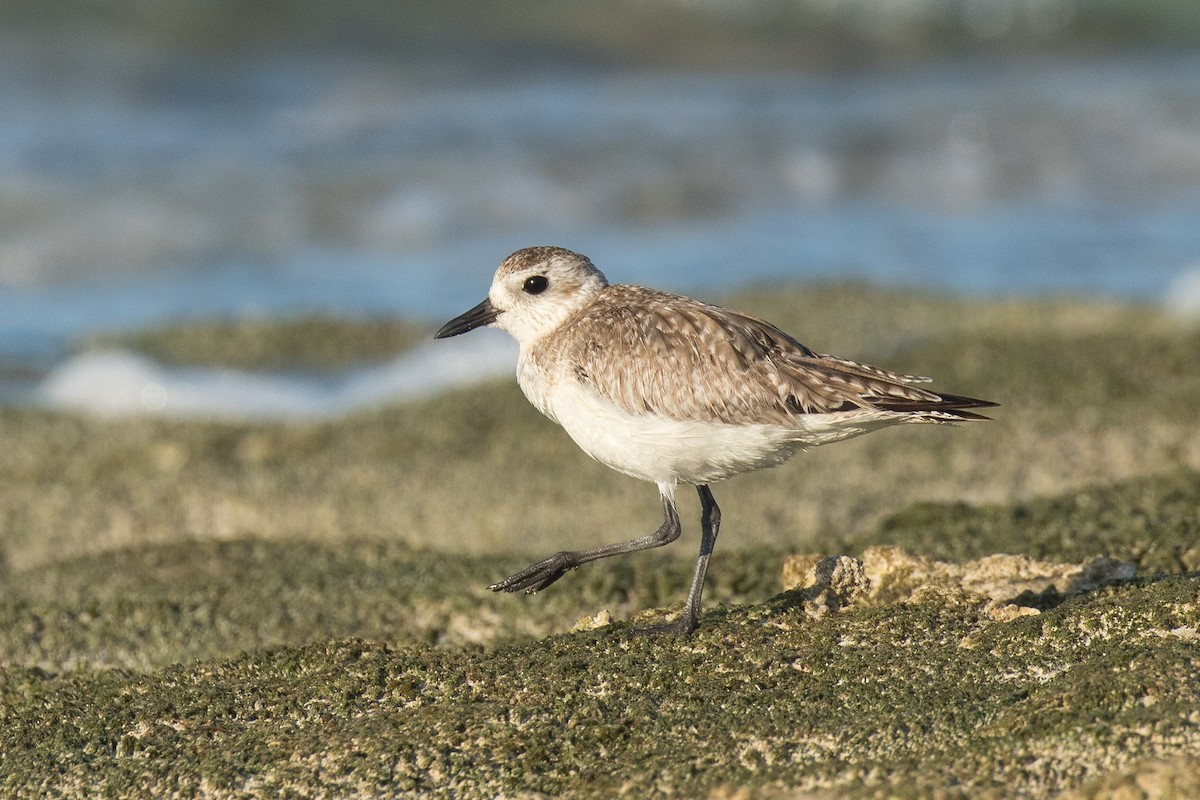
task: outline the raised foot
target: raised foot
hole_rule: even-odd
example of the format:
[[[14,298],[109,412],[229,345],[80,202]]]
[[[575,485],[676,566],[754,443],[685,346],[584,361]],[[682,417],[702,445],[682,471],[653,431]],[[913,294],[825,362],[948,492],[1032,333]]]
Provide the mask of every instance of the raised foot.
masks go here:
[[[516,592],[524,590],[527,594],[534,594],[554,583],[568,571],[579,566],[579,561],[575,553],[568,551],[560,551],[488,587],[492,591]]]

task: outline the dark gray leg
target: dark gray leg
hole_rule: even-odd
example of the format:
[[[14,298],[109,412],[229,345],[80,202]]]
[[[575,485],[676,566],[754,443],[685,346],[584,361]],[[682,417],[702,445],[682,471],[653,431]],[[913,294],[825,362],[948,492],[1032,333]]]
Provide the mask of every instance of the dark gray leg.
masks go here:
[[[637,631],[641,634],[651,634],[664,633],[685,636],[694,631],[698,626],[701,607],[701,598],[708,564],[719,532],[720,520],[720,509],[707,485],[698,485],[697,489],[702,507],[702,536],[700,549],[687,599],[680,616],[675,621]]]
[[[532,595],[554,583],[568,571],[588,562],[616,555],[663,546],[677,539],[681,532],[680,520],[673,499],[663,493],[664,520],[661,526],[653,533],[640,538],[582,551],[561,551],[489,587],[493,591],[515,592],[523,590]]]

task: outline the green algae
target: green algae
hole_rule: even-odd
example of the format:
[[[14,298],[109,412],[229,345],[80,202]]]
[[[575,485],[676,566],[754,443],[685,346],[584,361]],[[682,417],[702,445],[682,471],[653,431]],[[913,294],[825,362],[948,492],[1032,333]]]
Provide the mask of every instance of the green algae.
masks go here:
[[[1147,760],[1200,755],[1200,579],[1193,574],[1150,575],[1044,603],[1042,613],[998,623],[981,597],[936,584],[899,602],[849,604],[839,612],[813,615],[805,589],[767,596],[778,575],[778,556],[737,553],[718,560],[709,608],[699,632],[687,641],[629,636],[633,622],[538,639],[590,605],[632,612],[647,603],[674,606],[687,584],[687,564],[653,553],[579,571],[543,596],[524,598],[483,592],[485,577],[523,562],[519,559],[457,556],[349,541],[340,553],[311,543],[193,542],[42,567],[6,584],[0,609],[6,666],[0,669],[0,792],[6,796],[164,796],[267,797],[292,795],[482,797],[534,794],[571,797],[715,797],[735,786],[742,797],[788,797],[823,791],[842,797],[1041,797],[1106,781]],[[1107,507],[1087,506],[1109,519],[1138,519],[1159,497],[1161,517],[1190,508],[1179,487],[1195,492],[1200,476],[1180,473],[1158,485],[1148,478],[1095,491],[1113,500]],[[952,504],[940,516],[923,507],[921,531],[954,530],[964,512]],[[34,636],[19,621],[36,608],[44,625]],[[1147,530],[1113,525],[1135,540]]]
[[[689,641],[632,637],[625,625],[465,653],[343,639],[249,653],[231,660],[174,666],[149,675],[89,669],[57,676],[13,666],[0,673],[4,705],[1,787],[8,797],[32,797],[85,786],[100,794],[149,797],[171,792],[228,797],[263,797],[302,794],[488,797],[526,792],[569,797],[702,797],[721,787],[834,789],[852,797],[888,787],[910,797],[944,789],[946,796],[1045,796],[1145,757],[1200,748],[1196,718],[1200,580],[1190,575],[1138,580],[1068,600],[1038,616],[994,624],[970,598],[943,595],[903,604],[843,611],[815,620],[803,614],[801,592],[784,593],[762,605],[723,609]]]
[[[28,410],[0,409],[0,483],[0,546],[10,570],[97,552],[198,539],[256,538],[326,542],[373,539],[454,553],[527,552],[529,557],[639,535],[656,527],[660,510],[652,489],[588,460],[562,431],[534,411],[510,379],[326,422],[244,424],[135,418],[98,419]],[[813,550],[816,543],[837,540],[859,549],[881,521],[919,502],[1005,505],[1182,467],[1200,468],[1200,373],[1188,367],[1200,345],[1199,333],[1150,310],[1065,301],[992,304],[846,287],[750,293],[734,303],[769,317],[817,348],[937,377],[936,387],[999,400],[994,422],[953,429],[917,427],[890,430],[802,455],[785,466],[730,481],[715,489],[726,523],[720,547]],[[681,492],[686,548],[697,514],[694,496]]]
[[[1010,553],[1077,562],[1100,554],[1136,563],[1143,572],[1194,571],[1200,568],[1200,473],[1185,470],[1083,489],[1060,496],[1032,500],[1011,505],[915,504],[883,521],[871,544],[895,544],[937,559],[960,561],[993,553]]]
[[[995,422],[949,429],[894,430],[803,456],[788,465],[716,487],[725,516],[699,633],[688,641],[629,637],[629,630],[677,607],[686,591],[695,545],[694,499],[681,492],[686,537],[674,547],[585,566],[537,597],[492,594],[485,586],[553,550],[611,541],[653,529],[659,509],[647,487],[591,463],[507,381],[326,423],[269,424],[91,418],[19,409],[0,414],[0,796],[679,797],[723,798],[1105,796],[1108,790],[1196,785],[1199,753],[1197,521],[1200,517],[1199,334],[1148,309],[1063,301],[982,303],[847,287],[749,293],[736,305],[775,320],[813,347],[937,377],[937,387],[1001,400]],[[1081,594],[1022,598],[1042,613],[1007,617],[955,584],[814,610],[806,589],[777,593],[787,553],[859,553],[869,545],[899,545],[918,555],[958,562],[1002,552],[1077,563],[1105,555],[1138,564],[1141,577]],[[604,611],[625,622],[568,634],[578,618]],[[352,347],[332,360],[370,357]]]
[[[535,597],[493,594],[485,586],[525,565],[536,554],[458,555],[375,540],[350,540],[334,545],[317,541],[240,539],[225,541],[187,541],[69,559],[13,573],[0,590],[0,662],[58,670],[86,664],[148,670],[187,660],[227,657],[241,650],[351,635],[398,644],[427,644],[442,647],[482,646],[508,640],[525,640],[567,630],[580,618],[604,609],[623,619],[649,608],[675,606],[686,593],[692,553],[657,551],[612,559],[573,572],[561,584]],[[897,545],[925,557],[960,561],[1000,552],[1077,562],[1101,556],[1137,563],[1143,573],[1189,570],[1200,524],[1200,473],[1181,471],[1163,477],[1138,479],[1013,506],[917,505],[883,522],[875,532],[853,543],[834,539],[815,542],[817,553],[853,552],[858,545]],[[717,553],[705,593],[709,604],[760,602],[778,590],[786,550],[731,548]],[[1057,602],[1052,590],[1032,605]]]
[[[124,332],[96,333],[81,344],[86,349],[129,349],[168,365],[215,367],[242,370],[317,370],[341,368],[355,363],[386,360],[428,338],[430,333],[425,327],[403,321],[383,319],[342,320],[320,317],[301,317],[285,320],[245,318],[232,320],[194,321]]]
[[[532,597],[494,594],[485,586],[526,565],[524,556],[458,557],[378,542],[346,542],[336,548],[318,543],[238,540],[219,542],[187,542],[74,559],[16,574],[0,590],[0,663],[59,670],[87,665],[151,670],[186,661],[230,657],[243,650],[351,636],[386,642],[452,648],[477,647],[507,640],[526,640],[569,629],[578,618],[603,608],[621,616],[678,602],[687,591],[691,562],[658,553],[610,561],[604,568],[579,571],[563,582],[563,589]],[[782,552],[736,552],[721,558],[721,569],[707,585],[710,601],[757,602],[778,591]]]

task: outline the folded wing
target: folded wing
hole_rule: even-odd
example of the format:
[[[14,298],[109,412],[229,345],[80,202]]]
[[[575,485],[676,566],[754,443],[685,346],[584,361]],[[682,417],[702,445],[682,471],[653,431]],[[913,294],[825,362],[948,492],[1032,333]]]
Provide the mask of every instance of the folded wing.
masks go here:
[[[815,352],[764,320],[703,303],[638,287],[612,286],[576,325],[568,357],[578,380],[631,414],[656,414],[674,419],[734,424],[793,423],[798,415],[885,409],[935,421],[987,419],[966,409],[994,406],[990,401],[929,391],[916,385],[930,380]],[[632,361],[612,357],[616,350],[631,356]]]

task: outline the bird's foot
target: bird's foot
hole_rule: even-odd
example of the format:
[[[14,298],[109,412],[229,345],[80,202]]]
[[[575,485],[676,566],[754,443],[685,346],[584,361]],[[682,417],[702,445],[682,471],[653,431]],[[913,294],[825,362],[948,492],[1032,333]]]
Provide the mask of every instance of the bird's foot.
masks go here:
[[[490,585],[489,589],[496,592],[513,592],[524,591],[529,594],[534,594],[554,583],[568,571],[579,566],[579,561],[575,553],[568,551],[560,551],[520,571],[497,583]]]

